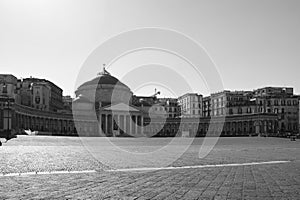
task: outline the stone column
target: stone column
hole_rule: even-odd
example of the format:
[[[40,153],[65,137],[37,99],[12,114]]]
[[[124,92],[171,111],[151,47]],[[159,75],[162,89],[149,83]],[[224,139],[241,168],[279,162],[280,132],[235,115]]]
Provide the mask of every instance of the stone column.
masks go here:
[[[32,131],[33,130],[32,127],[32,118],[33,117],[29,116],[29,127]]]
[[[140,135],[141,134],[140,129],[139,121],[140,117],[138,114],[136,117],[136,131],[137,135]]]
[[[139,117],[140,116],[136,115],[136,124],[135,122],[136,130],[136,135],[138,136],[140,134],[139,131],[138,119]]]
[[[275,121],[273,120],[270,121],[271,125],[271,131],[272,133],[270,134],[274,135],[275,131]]]
[[[267,121],[263,121],[264,131],[264,132],[267,136],[268,131],[267,128],[268,128],[267,125],[268,127]]]
[[[142,115],[141,118],[141,135],[144,136],[144,119]]]
[[[100,112],[97,114],[99,114],[99,118],[98,127],[98,135],[102,136],[102,130],[101,126],[102,122],[102,116]]]
[[[111,115],[111,129],[113,136],[114,137],[115,137],[114,128],[114,117],[112,113]]]
[[[133,119],[133,118],[136,116],[132,115],[130,126],[130,131],[133,136],[135,135],[135,124],[133,123],[135,123]]]
[[[135,136],[136,132],[136,131],[135,128],[136,130],[135,126],[136,128],[135,123],[135,118],[136,120],[135,115],[133,115],[132,118],[130,125],[131,123],[131,134]]]
[[[117,115],[117,120],[118,132],[117,132],[119,136],[120,134],[121,128],[120,115]]]
[[[105,133],[107,136],[108,132],[108,116],[106,113],[105,118]]]
[[[49,132],[51,132],[52,134],[53,128],[53,119],[51,118],[49,118]]]
[[[128,122],[127,118],[128,120],[128,115],[124,115],[125,125],[125,133],[128,134],[129,134],[129,130],[128,130],[130,127],[128,123],[126,122]]]
[[[127,126],[126,125],[126,115],[123,115],[123,125],[122,129],[123,127],[123,132],[126,133]]]
[[[126,116],[126,126],[128,126],[128,130],[127,134],[131,135],[132,134],[131,125],[131,116],[129,115],[130,116]],[[128,123],[127,124],[127,122],[128,122]]]
[[[113,115],[112,120],[112,125],[113,137],[114,137],[118,136],[116,135],[116,131],[114,129],[114,124],[116,123],[119,128],[119,115]]]

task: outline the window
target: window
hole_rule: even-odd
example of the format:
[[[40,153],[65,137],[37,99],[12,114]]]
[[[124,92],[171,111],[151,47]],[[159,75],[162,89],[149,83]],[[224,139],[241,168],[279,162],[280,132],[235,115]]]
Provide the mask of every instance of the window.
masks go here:
[[[298,124],[296,123],[294,123],[294,129],[295,131],[298,130]]]
[[[282,100],[281,103],[281,105],[285,106],[286,103],[285,100]]]
[[[240,108],[238,108],[238,114],[242,114],[242,109]]]
[[[287,102],[288,107],[289,106],[291,105],[291,101],[289,99]]]
[[[271,113],[271,109],[268,109],[267,112],[270,113]]]
[[[251,108],[247,108],[247,113],[252,113],[252,109]]]
[[[7,93],[7,85],[5,83],[3,86],[2,93],[5,94]]]
[[[288,122],[288,130],[291,130],[291,126],[292,127],[290,122],[289,124]]]

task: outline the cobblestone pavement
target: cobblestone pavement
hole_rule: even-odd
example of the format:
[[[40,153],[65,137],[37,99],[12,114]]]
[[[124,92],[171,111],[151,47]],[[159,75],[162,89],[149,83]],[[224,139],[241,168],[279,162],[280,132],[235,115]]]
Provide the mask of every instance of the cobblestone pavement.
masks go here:
[[[195,169],[179,169],[142,172],[108,172],[107,169],[113,168],[109,165],[105,165],[95,159],[82,145],[78,138],[22,137],[0,148],[0,173],[28,172],[37,170],[41,171],[62,170],[98,170],[94,173],[38,175],[5,177],[0,175],[0,199],[300,199],[300,176],[299,141],[293,142],[286,139],[278,138],[222,138],[211,153],[204,159],[197,159],[198,144],[201,144],[201,139],[192,145],[188,151],[172,165],[177,166],[196,165],[222,163],[237,163],[253,161],[290,160],[290,163],[230,167],[218,167]],[[133,145],[131,140],[120,140],[114,141],[130,148],[141,148],[145,143]],[[157,146],[159,142],[164,145],[166,138],[151,143],[147,142],[148,146]],[[143,167],[152,163],[135,163],[135,167]],[[116,159],[117,155],[112,152],[112,158]],[[132,163],[124,163],[124,166],[129,167]]]

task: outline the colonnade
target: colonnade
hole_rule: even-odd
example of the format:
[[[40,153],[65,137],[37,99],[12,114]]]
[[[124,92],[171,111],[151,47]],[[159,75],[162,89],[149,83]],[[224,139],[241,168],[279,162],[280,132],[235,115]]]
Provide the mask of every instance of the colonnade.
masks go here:
[[[144,130],[143,125],[144,127],[144,118],[142,115],[134,114],[130,115],[122,114],[109,114],[103,113],[105,114],[100,114],[99,119],[99,125],[101,128],[101,132],[106,136],[114,136],[114,137],[118,136],[127,135],[136,136],[143,135]]]
[[[278,121],[276,116],[255,115],[238,117],[228,117],[223,124],[217,120],[212,120],[209,118],[194,119],[190,118],[185,119],[181,118],[176,118],[165,121],[161,121],[158,119],[153,119],[145,118],[142,112],[129,112],[117,111],[101,110],[97,115],[98,119],[92,120],[89,118],[78,119],[75,123],[72,115],[53,113],[45,113],[31,109],[22,107],[17,107],[14,111],[12,123],[16,130],[29,129],[41,132],[41,134],[66,135],[95,136],[138,136],[166,136],[164,137],[180,136],[184,132],[188,132],[190,137],[217,136],[241,136],[258,135],[277,136],[282,129],[281,125]]]
[[[43,132],[48,134],[48,133],[60,135],[76,135],[76,129],[74,125],[73,119],[67,119],[48,117],[31,115],[19,113],[15,113],[15,121],[17,129],[20,129],[17,131],[24,130],[29,130],[42,132],[40,134],[44,133]]]
[[[175,136],[175,135],[179,136],[184,131],[188,131],[191,137],[195,137],[199,136],[199,137],[208,135],[211,136],[243,136],[256,135],[260,135],[277,136],[279,128],[277,120],[241,120],[239,121],[227,121],[224,123],[210,123],[209,121],[197,123],[189,122],[168,122],[164,124],[157,122],[151,123],[150,127],[146,127],[145,131],[152,135],[163,136]]]

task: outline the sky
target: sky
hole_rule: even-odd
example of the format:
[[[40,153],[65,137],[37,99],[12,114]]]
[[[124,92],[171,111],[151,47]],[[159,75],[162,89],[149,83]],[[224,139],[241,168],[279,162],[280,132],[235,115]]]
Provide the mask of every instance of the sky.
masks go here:
[[[300,56],[300,0],[209,0],[205,1],[197,0],[25,0],[0,0],[0,74],[13,74],[18,78],[31,76],[50,80],[59,86],[64,90],[64,95],[74,95],[74,91],[85,80],[78,78],[82,68],[91,54],[108,39],[125,32],[146,27],[153,27],[175,31],[191,38],[204,49],[219,75],[225,89],[234,90],[251,90],[265,86],[273,86],[294,87],[295,93],[300,94],[300,80],[299,76]],[[152,95],[155,87],[161,90],[161,97],[178,96],[185,89],[189,92],[194,92],[206,95],[212,92],[206,83],[205,79],[213,79],[214,77],[193,78],[194,75],[188,63],[170,53],[153,50],[142,50],[124,56],[106,68],[110,73],[129,86],[135,94]],[[86,81],[95,77],[106,61],[100,60],[90,73],[85,74]],[[135,82],[133,66],[144,70],[136,72],[141,80],[148,79],[148,83]],[[169,81],[161,84],[159,80],[150,84],[149,80],[155,80],[159,73]],[[189,83],[177,90],[176,84],[170,84],[178,81],[178,85],[185,85],[184,81]],[[147,73],[151,69],[153,73]],[[135,42],[134,39],[128,42]]]

